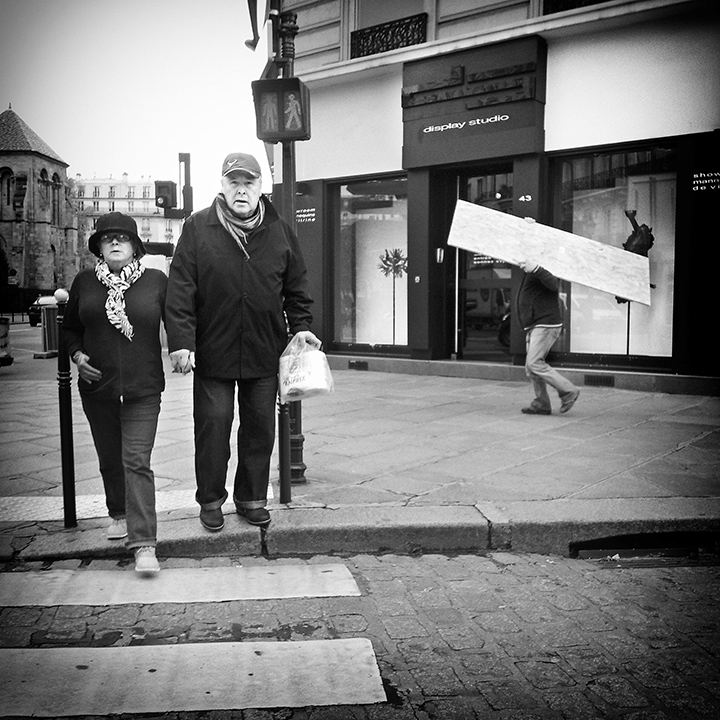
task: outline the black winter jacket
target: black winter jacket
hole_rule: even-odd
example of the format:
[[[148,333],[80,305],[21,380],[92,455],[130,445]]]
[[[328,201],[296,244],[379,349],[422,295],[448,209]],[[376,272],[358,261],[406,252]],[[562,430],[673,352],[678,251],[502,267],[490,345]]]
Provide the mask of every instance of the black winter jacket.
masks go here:
[[[185,349],[195,352],[196,370],[202,376],[229,379],[247,379],[270,377],[277,373],[279,357],[287,345],[288,334],[310,329],[312,319],[306,267],[297,237],[267,199],[264,223],[248,235],[248,260],[218,218],[215,204],[193,215],[186,221],[170,268],[166,308],[166,322],[169,352]]]
[[[164,376],[160,335],[160,322],[163,316],[167,278],[161,270],[147,268],[140,277],[125,293],[126,314],[134,329],[132,342],[111,324],[106,315],[107,288],[97,279],[94,269],[81,270],[73,281],[63,320],[62,328],[70,356],[80,349],[89,356],[89,363],[102,372],[102,380],[90,384],[79,378],[78,385],[80,393],[103,399],[134,398],[160,393],[164,390]]]
[[[547,270],[539,266],[531,273],[524,273],[517,295],[516,306],[520,323],[524,329],[528,330],[539,325],[546,326],[558,326],[562,324],[562,315],[559,294],[559,280]]]

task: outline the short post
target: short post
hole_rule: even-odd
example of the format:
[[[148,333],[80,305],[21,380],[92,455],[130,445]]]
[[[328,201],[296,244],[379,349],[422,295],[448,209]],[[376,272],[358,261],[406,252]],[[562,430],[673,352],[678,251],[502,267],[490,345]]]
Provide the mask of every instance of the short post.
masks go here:
[[[67,291],[60,289],[55,292],[58,309],[57,317],[58,341],[58,386],[61,450],[62,480],[64,516],[64,524],[66,528],[77,527],[75,488],[71,385],[72,377],[67,345],[62,328],[62,324],[68,297]]]
[[[290,472],[291,484],[302,484],[307,482],[305,475],[305,471],[307,467],[304,461],[304,436],[302,433],[302,406],[300,400],[289,403],[290,408],[289,412]]]

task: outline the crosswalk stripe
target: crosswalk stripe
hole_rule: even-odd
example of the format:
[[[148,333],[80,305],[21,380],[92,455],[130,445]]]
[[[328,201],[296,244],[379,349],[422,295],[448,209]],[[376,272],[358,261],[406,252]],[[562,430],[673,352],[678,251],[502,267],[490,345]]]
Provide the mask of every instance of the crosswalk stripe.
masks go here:
[[[218,602],[233,600],[273,599],[307,597],[360,596],[360,591],[349,569],[343,564],[297,565],[206,568],[168,568],[151,577],[143,577],[132,571],[124,572],[109,570],[68,570],[62,569],[37,572],[4,573],[0,582],[0,607],[75,605],[93,606],[127,604]]]
[[[0,701],[5,716],[60,717],[64,716],[281,707],[297,707],[379,703],[386,699],[371,643],[368,639],[322,640],[292,642],[206,643],[105,648],[0,649]]]
[[[0,496],[0,522],[59,520],[64,518],[63,497],[31,496]],[[156,509],[158,513],[182,509],[191,509],[196,512],[198,508],[194,498],[194,489],[190,488],[181,490],[156,491]],[[88,519],[106,517],[108,513],[104,494],[76,495],[76,515],[78,519]],[[274,496],[272,487],[270,483],[267,496],[268,500],[272,500]],[[235,510],[231,503],[229,507]]]

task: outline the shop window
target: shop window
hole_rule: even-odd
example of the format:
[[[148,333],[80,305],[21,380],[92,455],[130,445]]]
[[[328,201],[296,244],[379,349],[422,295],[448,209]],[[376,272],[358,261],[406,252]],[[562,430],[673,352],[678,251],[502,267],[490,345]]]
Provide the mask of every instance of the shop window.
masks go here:
[[[672,329],[675,247],[676,173],[674,149],[657,147],[636,151],[589,154],[555,160],[553,167],[555,194],[555,225],[565,230],[618,248],[639,251],[650,259],[651,306],[623,301],[604,293],[573,282],[569,296],[569,351],[573,353],[663,357],[672,356]],[[645,240],[639,242],[637,232],[644,234]]]
[[[407,202],[406,179],[402,177],[372,180],[363,180],[339,186],[339,217],[336,223],[338,231],[335,243],[334,294],[334,340],[339,343],[393,346],[407,344]]]

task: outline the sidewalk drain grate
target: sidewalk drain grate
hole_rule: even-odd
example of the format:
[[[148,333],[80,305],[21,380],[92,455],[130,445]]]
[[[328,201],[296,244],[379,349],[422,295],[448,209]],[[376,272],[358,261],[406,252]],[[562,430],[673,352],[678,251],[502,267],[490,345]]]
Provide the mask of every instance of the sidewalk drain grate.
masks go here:
[[[570,557],[583,560],[598,561],[609,567],[648,567],[666,565],[720,565],[720,537],[717,533],[700,531],[689,532],[663,532],[609,537],[570,544]]]
[[[607,387],[615,387],[615,377],[610,375],[584,375],[584,385],[588,386]]]

